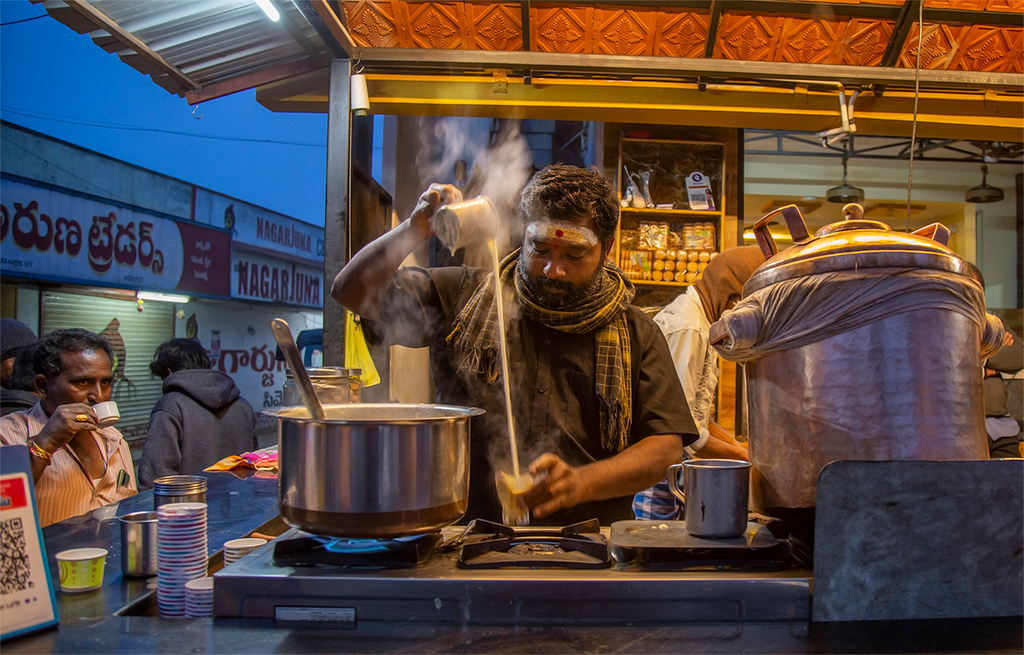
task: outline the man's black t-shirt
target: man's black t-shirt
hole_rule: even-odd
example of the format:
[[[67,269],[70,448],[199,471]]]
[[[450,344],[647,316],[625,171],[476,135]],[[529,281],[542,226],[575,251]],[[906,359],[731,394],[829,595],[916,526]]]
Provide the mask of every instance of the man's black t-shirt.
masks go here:
[[[368,340],[375,343],[431,348],[431,363],[437,403],[482,407],[487,413],[471,420],[471,475],[469,507],[464,522],[477,517],[501,523],[501,510],[494,486],[494,470],[512,471],[502,379],[488,385],[473,373],[460,373],[457,354],[445,343],[455,318],[487,275],[487,270],[465,267],[422,268],[410,267],[400,269],[382,301],[380,319],[363,323]],[[602,445],[595,381],[595,333],[569,335],[516,314],[514,305],[507,319],[511,392],[521,467],[524,471],[535,458],[547,451],[559,456],[573,467],[612,457],[617,453]],[[629,445],[656,434],[680,434],[685,446],[696,441],[698,431],[694,425],[663,334],[650,317],[631,305],[626,313],[631,345],[632,417]],[[534,524],[565,525],[596,517],[604,524],[632,518],[632,495],[579,505],[556,513]]]

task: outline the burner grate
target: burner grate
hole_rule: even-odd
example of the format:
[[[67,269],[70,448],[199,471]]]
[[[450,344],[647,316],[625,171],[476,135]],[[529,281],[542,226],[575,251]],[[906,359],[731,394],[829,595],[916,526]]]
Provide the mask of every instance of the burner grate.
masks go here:
[[[400,568],[412,568],[424,565],[441,541],[441,532],[427,534],[398,538],[389,540],[351,539],[307,535],[275,542],[273,561],[275,566],[373,569]]]
[[[594,519],[562,528],[546,529],[533,528],[519,529],[478,519],[470,523],[466,530],[455,542],[462,544],[457,564],[460,568],[472,569],[493,568],[547,568],[602,569],[611,565],[607,540],[601,535],[599,522]]]

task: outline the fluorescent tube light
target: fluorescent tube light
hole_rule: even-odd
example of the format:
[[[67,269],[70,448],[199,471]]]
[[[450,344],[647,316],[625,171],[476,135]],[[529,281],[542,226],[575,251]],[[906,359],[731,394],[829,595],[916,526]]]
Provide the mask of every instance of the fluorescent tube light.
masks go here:
[[[137,299],[141,300],[158,301],[178,303],[183,304],[189,302],[189,297],[184,295],[176,294],[171,294],[143,291],[138,291],[136,294]]]
[[[271,0],[255,0],[256,3],[272,21],[277,22],[280,17],[278,10],[274,6]]]

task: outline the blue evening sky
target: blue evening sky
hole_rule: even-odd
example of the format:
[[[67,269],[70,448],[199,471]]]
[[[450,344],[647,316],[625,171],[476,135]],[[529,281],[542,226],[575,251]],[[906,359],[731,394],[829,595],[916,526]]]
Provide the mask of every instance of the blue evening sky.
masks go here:
[[[42,15],[40,19],[0,27],[0,115],[5,120],[101,153],[319,225],[324,222],[327,114],[274,113],[256,102],[254,89],[200,104],[196,120],[187,102],[153,83],[151,79],[95,45],[87,35],[80,35],[47,15],[42,7],[26,0],[0,0],[0,22],[5,23]]]

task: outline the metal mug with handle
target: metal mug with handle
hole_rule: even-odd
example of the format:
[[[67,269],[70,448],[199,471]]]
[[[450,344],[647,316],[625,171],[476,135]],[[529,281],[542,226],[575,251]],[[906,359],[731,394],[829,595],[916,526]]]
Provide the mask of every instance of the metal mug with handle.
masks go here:
[[[747,527],[750,463],[745,461],[717,459],[686,460],[668,468],[668,481],[672,493],[684,506],[684,515],[687,532],[694,536],[706,538],[729,538],[743,535]],[[684,490],[679,490],[678,475],[681,469],[684,477]]]
[[[121,565],[123,575],[138,577],[150,577],[158,575],[157,540],[157,528],[158,520],[156,512],[142,511],[124,515],[120,518],[121,532]]]

